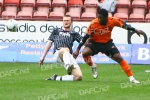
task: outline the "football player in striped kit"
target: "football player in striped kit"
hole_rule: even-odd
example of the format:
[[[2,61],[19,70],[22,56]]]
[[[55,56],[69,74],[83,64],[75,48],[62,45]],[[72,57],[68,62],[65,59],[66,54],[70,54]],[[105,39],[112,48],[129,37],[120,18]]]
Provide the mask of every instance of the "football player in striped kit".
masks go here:
[[[63,18],[63,27],[62,29],[58,28],[55,28],[52,33],[51,33],[49,37],[42,56],[40,59],[39,64],[40,66],[43,65],[43,62],[47,53],[51,47],[53,42],[54,44],[54,59],[56,59],[56,61],[62,64],[65,68],[68,74],[69,75],[59,76],[56,74],[55,74],[51,77],[46,80],[66,81],[81,80],[82,80],[82,73],[79,66],[76,61],[72,55],[72,50],[73,42],[75,41],[80,42],[82,40],[82,36],[78,33],[72,30],[71,31],[71,27],[73,20],[73,18],[69,15],[65,15]]]

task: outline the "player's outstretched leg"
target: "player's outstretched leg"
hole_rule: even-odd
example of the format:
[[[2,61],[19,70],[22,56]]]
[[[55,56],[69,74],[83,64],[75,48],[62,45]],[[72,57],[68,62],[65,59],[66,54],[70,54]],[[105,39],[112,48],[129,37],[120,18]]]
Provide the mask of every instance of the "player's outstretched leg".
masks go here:
[[[57,60],[57,62],[61,63],[65,68],[67,71],[68,75],[60,76],[59,76],[56,74],[55,74],[51,77],[45,80],[49,80],[64,81],[69,81],[78,80],[82,80],[82,73],[80,69],[80,68],[76,62],[76,61],[73,57],[69,52],[69,49],[67,48],[61,48],[58,53],[57,51],[55,55],[54,53],[54,55]]]
[[[69,75],[59,76],[56,74],[55,74],[49,78],[45,79],[48,80],[61,81],[73,81],[74,80],[74,76],[73,75]]]
[[[73,68],[72,73],[72,75],[69,75],[59,76],[56,74],[55,74],[49,78],[45,79],[48,80],[61,81],[81,81],[82,79],[82,73],[79,67],[75,67],[77,68]]]
[[[133,76],[131,69],[127,62],[124,60],[120,54],[121,53],[117,53],[113,55],[113,60],[114,60],[119,63],[122,69],[126,74],[128,76],[131,83],[140,83],[140,82],[136,80]]]
[[[130,67],[125,60],[123,60],[119,63],[121,67],[129,78],[130,82],[133,83],[141,83],[134,78]]]

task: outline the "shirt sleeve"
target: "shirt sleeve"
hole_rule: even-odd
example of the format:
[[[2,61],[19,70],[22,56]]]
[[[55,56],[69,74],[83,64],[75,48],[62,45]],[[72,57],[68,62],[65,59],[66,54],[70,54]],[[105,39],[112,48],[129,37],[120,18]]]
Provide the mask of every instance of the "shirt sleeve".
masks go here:
[[[114,26],[123,27],[123,21],[124,20],[118,18],[114,19],[114,22],[112,22],[116,25]]]
[[[78,43],[81,42],[81,41],[83,37],[78,33],[76,33],[74,39],[75,37],[75,39]]]
[[[49,40],[53,42],[54,42],[54,40],[56,36],[56,31],[58,30],[54,29],[50,35],[48,39]]]

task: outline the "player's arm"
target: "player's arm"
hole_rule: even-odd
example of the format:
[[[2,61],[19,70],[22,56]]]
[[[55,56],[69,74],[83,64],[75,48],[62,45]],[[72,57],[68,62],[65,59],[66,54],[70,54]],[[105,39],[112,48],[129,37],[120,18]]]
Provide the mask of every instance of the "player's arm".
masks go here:
[[[86,43],[88,38],[93,34],[94,34],[93,27],[93,26],[94,25],[92,21],[91,23],[88,27],[86,31],[86,35],[83,35],[85,36],[81,39],[77,48],[78,51],[80,51],[81,47]]]
[[[92,21],[91,23],[87,29],[86,34],[80,41],[78,46],[74,53],[73,54],[74,58],[78,58],[77,57],[79,54],[79,52],[81,48],[86,42],[88,38],[89,38],[93,31],[91,31],[92,29],[92,24],[93,26]]]
[[[50,49],[52,45],[53,42],[49,40],[48,40],[45,46],[44,51],[41,58],[44,60],[46,55]]]
[[[40,59],[39,64],[40,66],[43,65],[43,62],[47,54],[50,49],[55,38],[55,30],[53,30],[53,31],[49,37],[44,49],[44,51]]]
[[[52,41],[48,40],[45,46],[44,51],[39,61],[39,64],[40,68],[42,64],[43,66],[43,62],[46,56],[46,55],[50,49],[52,45]]]
[[[80,41],[78,46],[74,53],[73,52],[73,57],[76,59],[79,54],[79,52],[81,48],[85,43],[89,37],[91,35],[86,34]]]
[[[85,43],[90,36],[91,35],[86,34],[81,40],[79,43],[78,47],[77,48],[78,52],[81,48]]]
[[[137,33],[138,36],[143,35],[145,33],[141,30],[139,30],[133,27],[129,24],[128,25],[125,21],[121,22],[123,23],[122,29],[123,28],[127,30],[132,31],[136,33]]]

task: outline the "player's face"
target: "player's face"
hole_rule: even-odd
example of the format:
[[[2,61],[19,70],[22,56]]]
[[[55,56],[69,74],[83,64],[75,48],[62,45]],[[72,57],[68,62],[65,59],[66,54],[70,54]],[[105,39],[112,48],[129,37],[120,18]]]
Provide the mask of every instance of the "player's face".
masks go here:
[[[108,17],[104,17],[102,14],[98,14],[98,18],[101,25],[106,25],[108,20]]]
[[[70,28],[71,24],[72,24],[71,17],[63,17],[63,24],[64,28]]]

